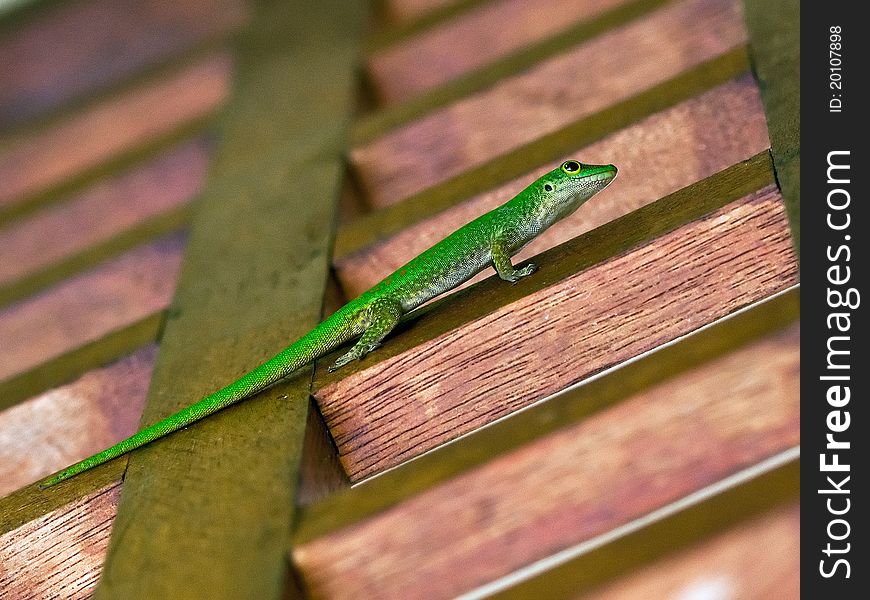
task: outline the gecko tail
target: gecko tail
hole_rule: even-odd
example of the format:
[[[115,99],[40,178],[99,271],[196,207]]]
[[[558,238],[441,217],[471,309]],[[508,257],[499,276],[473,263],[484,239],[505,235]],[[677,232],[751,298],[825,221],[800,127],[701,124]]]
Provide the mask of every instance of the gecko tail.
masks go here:
[[[352,337],[350,328],[344,323],[345,319],[336,318],[328,320],[272,358],[234,382],[191,405],[145,428],[132,436],[45,479],[37,485],[43,490],[132,451],[187,426],[237,402],[257,393],[338,346]]]

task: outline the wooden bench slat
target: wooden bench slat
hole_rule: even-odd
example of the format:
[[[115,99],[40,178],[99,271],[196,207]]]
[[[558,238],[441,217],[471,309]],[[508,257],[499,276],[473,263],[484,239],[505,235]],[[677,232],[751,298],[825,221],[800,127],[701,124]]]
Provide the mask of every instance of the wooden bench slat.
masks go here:
[[[576,213],[547,232],[526,249],[517,260],[522,260],[603,224],[690,184],[764,151],[768,146],[766,125],[755,81],[747,74],[638,122],[482,194],[477,195],[434,216],[406,227],[394,235],[350,255],[338,256],[334,265],[345,292],[352,297],[364,291],[424,250],[464,224],[505,202],[541,175],[558,165],[565,157],[572,156],[590,163],[614,163],[621,169],[617,180]]]
[[[4,340],[3,360],[0,364],[0,381],[4,381],[62,354],[154,313],[164,310],[169,303],[174,289],[186,237],[181,234],[173,234],[136,249],[24,301],[7,307],[0,312],[0,338]]]
[[[7,219],[33,209],[58,192],[93,173],[104,173],[115,163],[148,145],[167,139],[200,122],[214,111],[227,95],[232,62],[228,54],[218,52],[164,79],[143,84],[116,97],[102,101],[40,131],[24,133],[6,139],[0,147],[0,219]]]
[[[41,289],[143,243],[181,227],[189,218],[191,201],[200,191],[205,175],[208,157],[207,143],[200,138],[171,149],[155,158],[117,175],[98,182],[63,202],[49,206],[26,218],[13,222],[0,230],[0,247],[9,259],[0,263],[0,306],[23,298]]]
[[[4,496],[20,487],[30,484],[72,463],[85,458],[127,437],[137,430],[156,354],[156,345],[150,344],[111,365],[92,370],[73,382],[45,392],[0,412],[0,496]]]
[[[472,167],[626,98],[741,45],[745,40],[745,30],[736,0],[685,0],[666,6],[638,21],[603,34],[522,74],[504,81],[490,89],[455,103],[391,132],[372,142],[352,150],[351,160],[371,204],[378,207],[394,203]]]
[[[424,597],[453,597],[560,550],[602,534],[696,492],[746,468],[790,450],[799,442],[799,328],[795,325],[639,393],[617,405],[437,485],[384,512],[349,527],[296,546],[294,556],[309,589],[318,597],[408,597],[409,589]]]
[[[578,23],[594,19],[603,13],[630,2],[632,0],[592,0],[579,6],[575,0],[542,0],[532,3],[522,0],[492,0],[462,14],[460,18],[454,18],[430,28],[409,39],[375,50],[366,61],[367,72],[382,103],[396,103],[428,90],[504,56],[524,46],[562,32]],[[461,53],[455,52],[456,48],[463,48]]]
[[[84,600],[91,597],[98,581],[101,565],[105,557],[120,492],[120,483],[113,483],[87,496],[31,521],[17,529],[0,535],[0,563],[4,567],[0,572],[0,599],[7,600],[59,596],[64,598]]]
[[[744,306],[795,284],[797,269],[780,194],[770,185],[701,218],[656,237],[647,227],[661,228],[662,220],[701,210],[705,202],[716,202],[698,187],[688,188],[539,256],[537,276],[513,287],[492,278],[452,295],[365,360],[342,373],[324,374],[318,369],[314,393],[350,477],[356,481],[379,472],[532,403],[605,368],[686,333]],[[597,254],[630,231],[645,231],[653,241],[641,241],[613,254]],[[744,169],[733,169],[716,181],[735,177],[740,187],[750,185]],[[583,357],[579,365],[560,357],[566,348],[575,348]],[[593,264],[581,262],[583,253],[600,256]]]
[[[227,34],[245,21],[247,6],[240,0],[200,0],[168,3],[157,0],[85,0],[58,4],[15,29],[4,32],[0,40],[0,130],[15,126],[121,81],[140,71]]]

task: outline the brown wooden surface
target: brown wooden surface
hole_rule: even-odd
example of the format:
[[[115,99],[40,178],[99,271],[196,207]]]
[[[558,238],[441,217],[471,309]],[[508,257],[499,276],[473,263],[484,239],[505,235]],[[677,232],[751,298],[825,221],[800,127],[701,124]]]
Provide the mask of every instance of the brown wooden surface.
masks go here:
[[[576,213],[549,231],[523,251],[520,261],[627,213],[764,150],[769,146],[765,121],[756,85],[749,74],[657,114],[572,153],[578,159],[592,163],[615,163],[620,169],[619,176],[613,184]],[[348,256],[336,258],[335,267],[343,288],[350,297],[359,294],[421,252],[464,224],[505,202],[539,176],[562,161],[547,164],[490,191],[476,196],[435,216],[408,227],[392,237]]]
[[[638,21],[605,33],[520,75],[507,80],[485,91],[448,106],[353,150],[351,160],[369,200],[374,207],[392,204],[483,162],[654,85],[745,42],[745,32],[736,0],[684,0],[667,6]]]
[[[116,482],[43,516],[30,521],[18,528],[0,535],[0,600],[17,600],[25,598],[50,598],[81,599],[90,598],[99,578],[120,493],[120,483]]]
[[[0,147],[0,211],[7,210],[37,194],[56,187],[85,171],[102,167],[108,161],[130,152],[149,141],[167,136],[184,125],[202,118],[214,111],[228,92],[231,62],[228,54],[219,52],[164,79],[138,86],[117,97],[102,101],[38,132],[22,134],[5,139]]]
[[[208,149],[204,140],[198,139],[179,146],[143,164],[98,182],[63,202],[51,205],[23,219],[15,221],[0,229],[0,246],[5,260],[0,263],[0,288],[24,277],[41,271],[146,221],[192,200],[201,189],[207,167]]]
[[[157,347],[152,344],[109,366],[93,370],[72,383],[51,390],[0,412],[0,497],[99,451],[134,433],[137,429],[150,379]]]
[[[0,380],[5,380],[71,350],[166,308],[171,300],[185,244],[185,236],[173,234],[136,249],[26,300],[0,310],[0,337],[3,341],[2,358],[0,362]]]
[[[166,2],[162,0],[79,0],[56,4],[48,11],[20,27],[6,31],[0,43],[0,130],[55,109],[70,101],[117,82],[135,73],[227,33],[243,23],[246,15],[244,0],[186,0],[178,2]]]
[[[540,0],[534,3],[523,0],[492,0],[406,40],[375,51],[367,60],[367,72],[382,103],[394,103],[408,98],[503,56],[525,45],[560,32],[579,22],[588,20],[631,0],[591,0],[580,4],[575,0]]]
[[[799,328],[794,326],[636,395],[622,403],[452,479],[360,523],[296,547],[293,555],[314,597],[347,598],[372,597],[452,597],[525,565],[617,527],[794,446],[799,440]],[[567,353],[573,361],[581,358],[575,353]]]
[[[590,594],[577,596],[578,600],[646,600],[653,598],[699,599],[703,598],[716,599],[732,598],[765,600],[773,598],[795,599],[800,597],[800,555],[798,551],[800,540],[800,504],[794,503],[735,527],[671,557],[665,558],[626,576]]]
[[[795,283],[797,272],[780,195],[772,185],[706,217],[675,230],[624,255],[613,257],[489,314],[339,380],[321,384],[315,395],[352,481],[362,479],[521,408],[605,368],[636,355]]]

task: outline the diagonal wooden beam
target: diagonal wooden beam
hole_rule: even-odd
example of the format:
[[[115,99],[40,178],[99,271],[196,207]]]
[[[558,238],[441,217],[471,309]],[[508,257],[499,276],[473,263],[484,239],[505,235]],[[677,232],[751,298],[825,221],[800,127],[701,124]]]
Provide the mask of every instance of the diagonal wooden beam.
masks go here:
[[[767,116],[771,143],[771,151],[778,184],[783,194],[791,225],[794,244],[799,258],[800,250],[800,10],[798,0],[744,0],[744,10],[750,38],[750,51],[755,75],[758,79]]]
[[[239,40],[239,73],[231,105],[222,119],[222,143],[196,217],[175,301],[165,331],[142,423],[152,423],[237,378],[311,328],[320,318],[341,169],[340,159],[350,112],[363,9],[359,3],[305,0],[275,1],[259,3],[251,29]],[[307,415],[311,371],[306,370],[261,394],[131,456],[98,598],[276,598],[282,595],[299,460]]]

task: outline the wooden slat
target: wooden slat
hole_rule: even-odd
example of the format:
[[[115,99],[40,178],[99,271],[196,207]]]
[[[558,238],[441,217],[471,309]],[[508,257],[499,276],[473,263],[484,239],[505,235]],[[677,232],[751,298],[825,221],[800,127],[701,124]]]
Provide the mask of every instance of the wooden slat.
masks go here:
[[[415,95],[399,103],[381,106],[360,115],[354,126],[352,141],[356,146],[372,140],[394,128],[414,120],[436,110],[491,87],[517,74],[537,66],[543,61],[566,51],[609,30],[614,29],[640,17],[671,0],[628,0],[613,9],[588,20],[584,20],[553,36],[544,38],[470,71],[465,72],[443,84]],[[370,109],[375,103],[376,93],[370,83],[364,87]]]
[[[163,309],[168,305],[174,289],[186,237],[174,234],[137,249],[25,301],[6,308],[0,314],[0,337],[4,342],[2,363],[0,367],[0,381],[6,380],[65,352]]]
[[[367,60],[367,71],[381,102],[392,103],[407,99],[502,57],[529,44],[565,31],[578,23],[591,20],[632,0],[593,0],[579,6],[575,0],[544,0],[532,3],[521,0],[493,0],[465,13],[459,18],[449,20],[405,41],[376,50]],[[456,52],[456,48],[463,48],[461,53]]]
[[[90,371],[74,382],[47,392],[0,412],[0,497],[31,483],[67,465],[82,459],[132,434],[137,428],[151,375],[156,349],[156,345],[151,344],[109,366]]]
[[[744,0],[755,72],[761,84],[762,97],[768,118],[774,164],[777,174],[777,180],[786,201],[795,245],[799,256],[800,250],[800,8],[797,0],[778,0],[774,2],[753,0]]]
[[[144,242],[178,228],[188,219],[191,201],[200,190],[205,176],[208,154],[206,141],[198,139],[169,150],[156,158],[116,176],[101,181],[63,202],[47,207],[27,218],[9,224],[0,230],[0,247],[8,259],[0,263],[0,305],[24,298],[38,290]]]
[[[799,553],[794,550],[800,546],[800,509],[797,502],[729,530],[673,557],[665,558],[584,597],[602,600],[644,600],[651,597],[664,598],[734,598],[762,600],[772,598],[798,598],[800,594]]]
[[[106,171],[114,163],[147,144],[154,143],[194,126],[216,109],[228,92],[231,60],[227,53],[218,53],[184,69],[173,76],[132,89],[120,96],[79,111],[62,122],[34,133],[25,133],[6,139],[0,147],[0,220],[34,208],[73,182],[95,172]]]
[[[183,272],[164,334],[143,420],[146,425],[174,412],[247,372],[312,328],[320,319],[328,268],[328,251],[342,173],[341,150],[353,103],[355,65],[364,16],[362,7],[335,0],[277,0],[258,4],[251,28],[239,40],[239,74],[232,103],[224,114],[220,149],[216,154],[199,212],[193,222]],[[277,598],[282,593],[299,462],[307,416],[311,371],[306,369],[261,394],[132,454],[115,526],[122,533],[112,541],[96,598],[189,597],[228,598]]]
[[[362,215],[342,225],[337,233],[334,254],[339,259],[466,200],[527,173],[536,166],[563,158],[569,153],[674,105],[692,98],[748,72],[750,67],[745,47],[738,47],[613,105],[582,118],[506,153],[498,155],[447,180],[399,202]]]
[[[797,272],[780,195],[771,185],[703,218],[664,235],[629,252],[582,267],[574,261],[605,235],[618,235],[620,221],[609,231],[602,227],[538,257],[541,272],[540,283],[510,286],[526,294],[506,305],[428,337],[411,327],[406,333],[418,342],[411,350],[386,344],[381,358],[359,371],[318,378],[316,396],[351,480],[360,480],[521,408],[609,366],[627,359],[795,283]],[[448,302],[457,304],[453,311],[469,310],[476,296],[494,292],[498,282],[491,279],[467,290],[467,295],[454,294]],[[570,264],[577,270],[556,278],[550,274]],[[690,195],[686,202],[702,201]]]
[[[348,490],[334,494],[301,511],[296,536],[301,542],[308,542],[383,512],[430,488],[569,425],[581,421],[634,395],[733,351],[760,338],[774,333],[796,322],[800,313],[799,287],[795,287],[717,321],[670,344],[658,347],[634,360],[626,362],[563,393],[554,396],[397,467]]]
[[[0,599],[42,598],[61,597],[67,599],[89,599],[95,588],[106,550],[120,492],[120,485],[116,483],[108,485],[94,493],[0,536]]]
[[[694,565],[682,563],[674,565],[675,560],[693,561],[734,540],[735,530],[755,529],[760,520],[768,520],[797,503],[800,489],[800,447],[795,447],[747,468],[708,488],[656,511],[622,527],[537,563],[525,566],[505,577],[486,585],[486,597],[501,600],[541,597],[558,598],[596,597],[597,593],[606,594],[622,582],[628,583],[620,591],[629,596],[639,582],[652,585],[648,572],[655,567],[659,580],[676,577]],[[790,551],[788,557],[769,555],[767,564],[780,572],[791,569],[798,558],[797,553]],[[761,580],[754,582],[753,588],[761,590],[769,579],[766,572]],[[464,600],[480,597],[481,588],[465,596]],[[766,547],[756,544],[758,552]],[[741,579],[751,574],[743,571]]]
[[[293,554],[314,597],[452,597],[553,553],[602,534],[718,482],[732,474],[791,449],[799,441],[799,329],[794,326],[642,392],[613,407],[427,490],[395,507],[348,528],[297,546]]]
[[[50,10],[20,27],[6,32],[0,40],[0,130],[19,124],[119,81],[169,58],[227,34],[245,21],[245,3],[241,0],[194,0],[168,3],[157,0],[80,0],[55,5]]]
[[[569,154],[590,163],[616,163],[620,170],[617,181],[576,213],[546,233],[523,252],[520,261],[583,233],[765,150],[768,145],[767,130],[757,88],[751,76],[745,75],[697,97],[670,108]],[[348,296],[357,295],[454,230],[508,200],[535,179],[561,162],[561,158],[411,226],[390,237],[347,256],[338,256],[335,261],[336,271]]]
[[[742,44],[746,36],[736,0],[684,0],[654,12],[639,21],[606,33],[523,74],[503,82],[491,89],[444,108],[352,151],[351,158],[367,195],[374,206],[388,205],[453,176],[460,172],[510,150],[645,89]],[[590,78],[589,73],[606,74]]]

